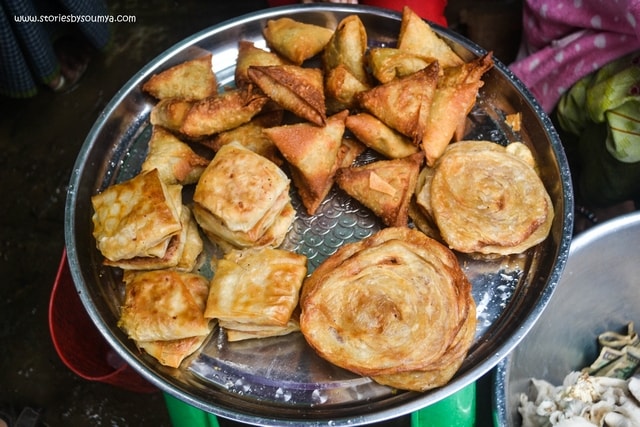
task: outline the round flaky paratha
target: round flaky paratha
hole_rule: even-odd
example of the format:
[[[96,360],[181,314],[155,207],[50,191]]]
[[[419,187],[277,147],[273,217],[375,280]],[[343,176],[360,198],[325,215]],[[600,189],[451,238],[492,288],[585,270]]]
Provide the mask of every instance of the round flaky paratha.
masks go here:
[[[475,332],[475,303],[470,293],[471,285],[462,271],[454,254],[445,246],[416,230],[405,227],[391,227],[383,230],[364,240],[345,245],[321,264],[304,282],[301,297],[301,330],[310,346],[322,357],[340,367],[401,389],[425,390],[445,384],[456,372],[465,356]]]
[[[417,192],[417,200],[433,218],[443,239],[451,249],[466,253],[492,254],[505,255],[520,253],[544,240],[549,233],[554,214],[552,202],[541,180],[533,166],[531,154],[524,144],[514,143],[506,147],[487,141],[461,141],[452,144],[434,166],[422,188]]]

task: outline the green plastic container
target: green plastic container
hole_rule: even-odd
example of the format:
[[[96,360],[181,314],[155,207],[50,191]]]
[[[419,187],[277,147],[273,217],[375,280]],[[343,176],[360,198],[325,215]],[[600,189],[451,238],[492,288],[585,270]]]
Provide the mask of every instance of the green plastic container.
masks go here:
[[[475,425],[476,411],[476,384],[472,383],[456,393],[432,405],[411,414],[411,427],[471,427]],[[164,396],[173,427],[219,427],[217,417],[187,404],[165,392]]]
[[[416,411],[411,414],[411,427],[471,427],[475,426],[476,420],[476,383],[473,382],[454,394],[427,407],[420,410]]]
[[[171,422],[174,427],[220,427],[216,416],[189,405],[182,401],[164,392],[164,396]]]

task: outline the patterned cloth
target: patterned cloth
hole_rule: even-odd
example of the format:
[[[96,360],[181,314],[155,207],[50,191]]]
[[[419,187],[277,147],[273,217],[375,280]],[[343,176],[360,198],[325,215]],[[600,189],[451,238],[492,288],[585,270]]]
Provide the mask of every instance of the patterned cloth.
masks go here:
[[[41,14],[60,14],[80,16],[105,16],[108,12],[105,4],[99,0],[62,0],[56,10],[37,10],[32,0],[0,0],[0,71],[0,94],[12,97],[27,97],[35,95],[38,89],[38,84],[50,84],[60,73],[60,65],[53,49],[53,42],[60,25],[50,25],[38,22],[16,22],[17,17],[37,17]],[[74,24],[92,46],[98,49],[104,49],[111,37],[107,23],[83,22]]]
[[[640,49],[640,0],[525,0],[523,22],[524,40],[519,59],[509,68],[523,81],[547,112],[553,110],[562,94],[581,78],[602,67],[613,60]]]
[[[576,138],[564,138],[565,145],[573,141],[574,146],[568,148],[578,153],[582,172],[577,179],[577,189],[584,200],[595,205],[607,205],[632,199],[640,200],[640,51],[615,60],[580,80],[559,100],[557,111],[557,116],[560,128]]]

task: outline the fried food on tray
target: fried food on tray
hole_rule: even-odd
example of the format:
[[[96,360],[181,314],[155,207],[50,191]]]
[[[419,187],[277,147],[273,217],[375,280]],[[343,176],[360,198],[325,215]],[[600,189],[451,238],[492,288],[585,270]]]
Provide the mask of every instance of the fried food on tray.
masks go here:
[[[419,152],[420,148],[414,144],[409,138],[392,129],[374,116],[367,113],[359,113],[348,116],[345,123],[347,128],[356,136],[356,138],[368,147],[373,149],[388,158],[402,158]]]
[[[190,137],[194,138],[212,135],[224,131],[235,128],[250,121],[253,117],[259,113],[268,101],[267,97],[249,87],[229,90],[215,97],[211,97],[197,102],[189,109],[178,131]]]
[[[327,97],[327,111],[336,112],[357,106],[356,94],[368,90],[370,87],[364,84],[349,71],[344,64],[340,64],[327,72],[325,79],[325,90]]]
[[[270,138],[291,167],[292,179],[308,213],[313,215],[330,190],[334,182],[334,177],[339,164],[339,158],[345,126],[345,119],[349,112],[345,110],[328,118],[324,127],[319,127],[310,123],[299,123],[263,129],[263,132]]]
[[[217,152],[222,146],[232,143],[237,143],[250,150],[265,157],[270,160],[279,165],[282,163],[282,159],[277,149],[271,140],[263,133],[263,129],[275,126],[280,125],[282,121],[282,110],[278,110],[265,113],[261,113],[257,116],[253,118],[250,122],[233,129],[219,133],[212,138],[198,141],[200,143],[212,149]]]
[[[210,160],[195,153],[187,144],[183,142],[170,132],[158,126],[154,126],[152,132],[149,142],[149,149],[141,168],[142,172],[157,169],[161,180],[167,184],[179,184],[183,185],[196,183]]]
[[[305,256],[281,249],[265,248],[233,250],[217,261],[215,268],[216,272],[210,283],[210,287],[204,315],[208,318],[217,319],[221,326],[227,328],[232,340],[251,333],[255,337],[277,336],[296,330],[297,321],[292,322],[292,315],[298,304],[300,288],[307,272],[307,260]],[[235,331],[242,332],[233,337]]]
[[[196,186],[193,197],[194,204],[193,209],[197,222],[206,234],[214,240],[220,239],[230,246],[240,248],[261,245],[279,245],[294,217],[286,216],[286,227],[277,223],[286,206],[290,204],[289,189],[289,179],[279,167],[267,159],[237,144],[229,144],[222,146],[205,170]],[[276,226],[279,233],[270,237],[269,241],[264,240],[265,236],[269,236],[269,229]]]
[[[322,57],[323,67],[326,73],[340,65],[342,65],[363,84],[368,85],[370,78],[366,68],[365,55],[368,47],[366,30],[360,18],[356,15],[349,15],[340,21],[330,40],[324,49]]]
[[[208,54],[201,57],[178,64],[153,76],[143,84],[142,90],[152,95],[157,99],[177,98],[187,100],[200,100],[211,96],[215,96],[217,92],[217,80],[212,68],[212,55]]]
[[[366,150],[366,146],[359,141],[353,138],[343,137],[341,147],[338,156],[338,163],[339,167],[347,167],[351,166],[358,156],[359,156]]]
[[[94,213],[92,219],[94,228],[93,233],[98,249],[107,260],[116,261],[138,257],[153,257],[160,258],[164,256],[171,240],[182,230],[181,216],[182,202],[180,185],[167,186],[161,181],[157,169],[137,175],[131,179],[109,187],[91,198]]]
[[[143,350],[151,356],[158,360],[162,365],[174,368],[178,368],[184,359],[199,349],[207,338],[209,334],[169,341],[144,341],[136,342],[137,347]]]
[[[284,65],[289,63],[287,60],[275,53],[260,48],[255,46],[254,43],[246,40],[241,40],[238,44],[238,53],[234,75],[234,80],[237,87],[242,87],[252,83],[247,73],[249,66],[255,66]]]
[[[442,68],[459,65],[464,62],[451,48],[431,27],[431,26],[409,7],[405,5],[402,14],[401,26],[397,44],[399,50],[427,58],[432,58],[437,59]]]
[[[325,27],[317,25],[300,22],[286,17],[268,21],[266,26],[263,31],[263,35],[269,47],[285,58],[297,65],[301,65],[304,61],[320,53],[333,35],[333,31]]]
[[[282,66],[251,66],[248,70],[249,77],[267,96],[279,105],[299,117],[320,126],[324,125],[326,118],[326,110],[322,70],[315,68],[304,68],[293,65],[284,65]]]
[[[448,350],[439,361],[432,364],[429,368],[413,370],[391,374],[376,375],[371,378],[381,384],[396,388],[423,391],[439,387],[448,383],[458,370],[462,364],[471,345],[475,336],[476,328],[476,306],[471,296],[469,296],[469,310],[466,320],[460,329]]]
[[[170,268],[179,271],[191,271],[197,264],[199,257],[203,250],[203,242],[194,219],[189,208],[182,206],[180,218],[181,224],[181,230],[171,237],[165,251],[162,255],[154,256],[135,256],[131,258],[113,260],[105,259],[104,264],[110,266],[117,267],[127,270],[150,270],[166,268]]]
[[[304,281],[300,299],[301,312],[300,323],[301,331],[309,344],[321,357],[338,366],[364,376],[371,376],[374,380],[387,381],[397,388],[423,391],[446,384],[456,372],[471,343],[471,330],[475,331],[475,304],[471,295],[471,286],[454,255],[448,248],[418,231],[404,227],[389,227],[363,240],[345,245],[328,258]]]
[[[445,69],[443,76],[439,79],[437,89],[432,99],[431,110],[422,137],[422,147],[425,152],[428,165],[433,165],[451,141],[458,127],[462,125],[471,109],[475,104],[479,89],[483,86],[482,75],[494,66],[491,53],[461,65]]]
[[[338,169],[336,176],[336,182],[341,189],[370,209],[388,226],[408,226],[408,210],[423,159],[422,153],[417,153],[401,159],[385,160],[380,160],[361,166]]]
[[[520,143],[511,143],[519,146],[518,150],[510,149],[489,141],[460,141],[450,145],[435,165],[432,174],[427,174],[423,188],[418,189],[417,200],[437,225],[443,239],[452,249],[466,253],[476,253],[486,255],[506,255],[520,253],[541,242],[548,236],[554,215],[554,207],[542,181],[524,153],[526,146]]]
[[[125,285],[125,296],[118,324],[134,341],[168,341],[206,335],[211,331],[210,321],[204,315],[205,305],[209,290],[208,280],[201,275],[190,273],[182,273],[171,270],[154,270],[142,272],[125,271],[123,278]]]
[[[425,68],[437,59],[429,58],[408,52],[396,48],[386,47],[377,47],[369,49],[367,60],[373,76],[381,83],[386,83],[398,77],[407,76]]]
[[[416,146],[421,141],[426,123],[432,109],[432,99],[434,98],[438,82],[439,64],[435,62],[427,67],[413,74],[393,80],[387,83],[379,85],[357,95],[360,105],[390,127],[411,138]]]
[[[228,342],[233,342],[242,341],[250,339],[256,339],[274,337],[287,335],[294,332],[298,332],[300,329],[298,320],[292,317],[285,326],[277,326],[246,324],[236,322],[220,321],[219,324],[225,330]]]
[[[184,100],[179,98],[167,98],[159,101],[152,109],[150,115],[150,123],[155,126],[160,126],[173,131],[179,131],[186,117],[194,103],[193,101]]]

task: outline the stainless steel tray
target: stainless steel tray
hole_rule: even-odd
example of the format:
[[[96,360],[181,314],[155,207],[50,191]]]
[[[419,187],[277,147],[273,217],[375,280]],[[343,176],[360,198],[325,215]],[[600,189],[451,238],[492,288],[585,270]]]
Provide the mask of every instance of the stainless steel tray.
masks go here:
[[[447,386],[425,393],[395,391],[335,367],[316,356],[299,333],[277,338],[228,343],[220,331],[215,331],[207,343],[178,369],[163,367],[152,358],[140,352],[117,326],[122,290],[119,270],[104,267],[91,233],[92,195],[137,173],[145,155],[150,134],[149,114],[154,101],[140,91],[140,86],[151,74],[206,52],[214,54],[214,69],[221,84],[232,84],[238,41],[244,38],[264,47],[262,29],[268,20],[284,16],[333,28],[343,17],[357,13],[367,28],[370,45],[393,45],[399,31],[400,17],[397,13],[371,7],[326,5],[319,4],[268,9],[231,20],[196,34],[166,51],[137,73],[112,99],[91,130],[78,156],[69,186],[65,222],[65,233],[69,262],[76,287],[90,316],[106,339],[128,363],[159,388],[203,410],[242,422],[261,425],[357,425],[389,419],[423,408],[452,394],[479,378],[506,356],[531,328],[550,298],[564,266],[571,238],[573,201],[568,166],[559,140],[548,118],[522,84],[499,62],[484,76],[485,84],[468,121],[467,139],[489,139],[499,143],[520,140],[531,147],[555,207],[556,215],[550,236],[545,242],[522,255],[505,257],[490,261],[479,261],[460,255],[460,261],[473,286],[473,294],[478,306],[478,325],[475,340],[459,372]],[[310,271],[344,242],[360,239],[379,229],[380,223],[368,211],[335,189],[316,215],[308,217],[298,208],[298,217],[283,246],[309,256]],[[436,29],[466,61],[486,52],[455,33],[434,25]],[[516,112],[522,113],[522,130],[515,133],[505,122],[505,115]],[[300,207],[293,191],[294,203]]]

